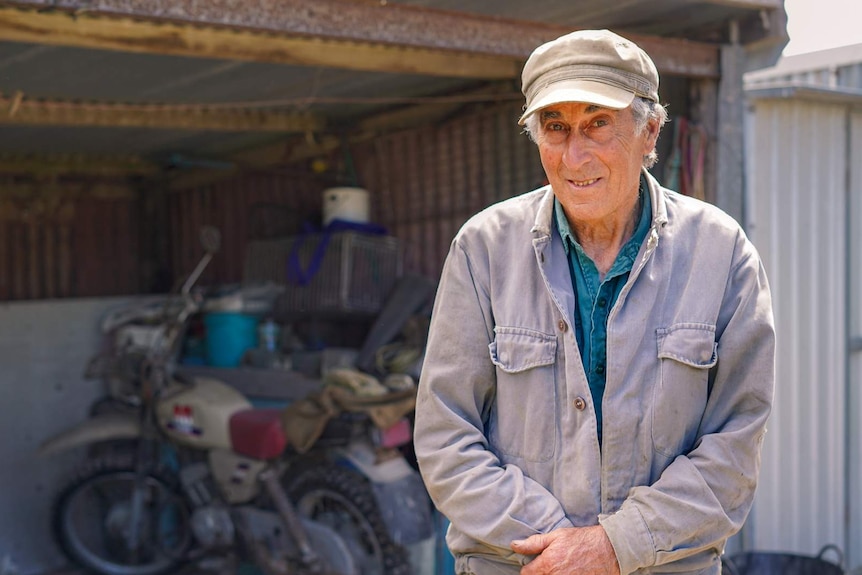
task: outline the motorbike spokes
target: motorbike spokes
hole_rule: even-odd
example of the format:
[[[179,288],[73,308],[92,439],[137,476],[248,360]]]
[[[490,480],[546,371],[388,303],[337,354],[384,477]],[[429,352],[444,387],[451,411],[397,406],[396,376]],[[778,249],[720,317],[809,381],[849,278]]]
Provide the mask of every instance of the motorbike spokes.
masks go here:
[[[89,569],[108,575],[154,575],[169,570],[176,565],[188,541],[187,515],[181,502],[162,481],[150,474],[137,479],[134,470],[110,472],[92,477],[69,489],[58,509],[57,526],[62,544],[73,557]]]

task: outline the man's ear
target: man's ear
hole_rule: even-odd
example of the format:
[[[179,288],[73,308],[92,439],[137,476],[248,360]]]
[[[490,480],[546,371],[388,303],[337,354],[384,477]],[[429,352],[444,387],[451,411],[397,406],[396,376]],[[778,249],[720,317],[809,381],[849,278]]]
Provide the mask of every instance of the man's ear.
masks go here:
[[[660,130],[659,123],[656,119],[649,119],[644,129],[646,135],[645,148],[644,154],[649,154],[655,147]]]

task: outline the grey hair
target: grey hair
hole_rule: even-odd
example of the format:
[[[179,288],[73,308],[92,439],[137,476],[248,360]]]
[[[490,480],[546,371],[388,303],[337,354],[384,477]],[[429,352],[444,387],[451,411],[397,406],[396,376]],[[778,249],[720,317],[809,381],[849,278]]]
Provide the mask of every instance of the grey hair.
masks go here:
[[[659,132],[668,120],[668,114],[665,107],[653,101],[640,97],[636,97],[630,106],[632,111],[636,128],[636,133],[643,131],[650,120],[655,120],[658,124]],[[538,144],[538,139],[540,134],[539,117],[539,113],[534,113],[527,117],[525,121],[525,131],[531,140]],[[654,166],[658,159],[657,153],[654,146],[652,151],[643,157],[643,166],[648,169]]]

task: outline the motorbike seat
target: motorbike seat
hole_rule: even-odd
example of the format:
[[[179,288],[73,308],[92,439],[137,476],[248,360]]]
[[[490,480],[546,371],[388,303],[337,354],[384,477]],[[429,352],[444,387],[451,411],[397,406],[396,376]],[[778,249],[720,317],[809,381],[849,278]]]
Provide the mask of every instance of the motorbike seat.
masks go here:
[[[283,428],[281,419],[283,409],[248,409],[239,411],[232,415],[229,421],[229,428],[232,447],[235,452],[248,457],[264,460],[275,458],[282,454],[287,444],[287,438]]]

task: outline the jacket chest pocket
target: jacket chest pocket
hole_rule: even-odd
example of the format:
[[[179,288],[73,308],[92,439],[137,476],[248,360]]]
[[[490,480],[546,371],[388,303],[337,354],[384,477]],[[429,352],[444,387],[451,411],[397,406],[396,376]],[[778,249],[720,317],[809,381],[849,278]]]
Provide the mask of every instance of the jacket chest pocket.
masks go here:
[[[708,399],[709,371],[718,361],[715,327],[709,324],[684,323],[657,329],[657,349],[659,365],[659,376],[655,386],[652,408],[652,438],[655,451],[664,456],[671,458],[689,451],[693,446],[698,428]]]
[[[496,399],[489,415],[489,439],[492,449],[499,454],[521,458],[531,461],[546,461],[554,455],[556,436],[555,366],[557,343],[555,336],[524,328],[497,326],[495,330],[495,339],[489,346],[491,360],[496,367]]]

